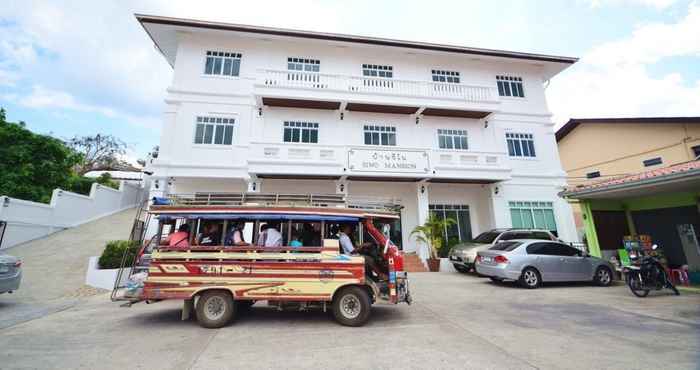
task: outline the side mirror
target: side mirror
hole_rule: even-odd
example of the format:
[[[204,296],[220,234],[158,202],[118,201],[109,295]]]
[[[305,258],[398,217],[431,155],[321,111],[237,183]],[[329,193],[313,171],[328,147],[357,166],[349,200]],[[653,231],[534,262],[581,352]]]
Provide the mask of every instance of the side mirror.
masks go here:
[[[382,232],[385,236],[389,236],[390,235],[391,227],[389,224],[384,224],[382,227]]]

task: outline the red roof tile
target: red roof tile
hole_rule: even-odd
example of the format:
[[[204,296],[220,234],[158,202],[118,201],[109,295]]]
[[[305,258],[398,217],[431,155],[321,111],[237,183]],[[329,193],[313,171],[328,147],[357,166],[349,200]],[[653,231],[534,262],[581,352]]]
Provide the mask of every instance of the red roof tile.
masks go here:
[[[644,172],[628,175],[618,177],[590,184],[567,189],[562,195],[567,196],[574,195],[580,192],[605,188],[618,185],[632,185],[636,182],[641,182],[645,180],[667,176],[680,173],[689,172],[695,170],[700,170],[700,160],[695,160],[697,161],[686,162],[671,166],[649,170]]]

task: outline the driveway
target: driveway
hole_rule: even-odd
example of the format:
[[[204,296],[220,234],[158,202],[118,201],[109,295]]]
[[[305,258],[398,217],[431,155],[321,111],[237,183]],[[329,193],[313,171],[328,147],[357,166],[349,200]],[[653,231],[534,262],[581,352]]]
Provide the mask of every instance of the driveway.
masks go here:
[[[94,295],[101,292],[84,285],[89,256],[100,255],[107,241],[128,238],[137,209],[130,209],[113,215],[47,236],[3,251],[23,259],[23,275],[20,289],[12,294],[0,294],[0,328],[7,327],[71,307],[85,297]]]
[[[228,327],[212,330],[200,328],[194,321],[180,322],[178,301],[122,308],[110,302],[107,295],[94,296],[60,312],[0,330],[0,363],[2,368],[167,368],[190,369],[230,368],[479,368],[509,368],[516,369],[539,368],[586,369],[594,368],[627,369],[639,368],[696,369],[700,366],[700,295],[675,296],[659,294],[643,299],[635,298],[624,285],[602,288],[584,285],[548,286],[534,291],[492,284],[489,280],[455,273],[412,273],[413,305],[375,306],[371,321],[362,328],[340,327],[322,312],[299,313],[279,312],[258,304]]]

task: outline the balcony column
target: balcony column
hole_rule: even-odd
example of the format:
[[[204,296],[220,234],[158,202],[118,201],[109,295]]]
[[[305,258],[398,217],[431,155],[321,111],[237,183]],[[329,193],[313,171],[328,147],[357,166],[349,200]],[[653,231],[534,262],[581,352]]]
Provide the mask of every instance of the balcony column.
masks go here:
[[[348,185],[349,185],[346,177],[344,176],[339,179],[339,180],[335,181],[336,194],[341,195],[347,196],[348,194]]]
[[[489,186],[490,194],[491,222],[494,228],[506,228],[513,227],[510,218],[510,212],[507,200],[504,196],[504,192],[503,185],[497,183]]]
[[[247,188],[247,192],[250,193],[258,193],[261,191],[262,183],[262,179],[259,179],[257,176],[253,175],[249,175],[251,176],[247,179],[246,180]]]
[[[429,185],[426,181],[421,181],[416,184],[417,208],[416,206],[417,220],[417,225],[423,225],[429,217]],[[419,257],[425,262],[430,256],[430,254],[427,245],[416,241],[416,251]],[[410,233],[410,229],[406,231]]]

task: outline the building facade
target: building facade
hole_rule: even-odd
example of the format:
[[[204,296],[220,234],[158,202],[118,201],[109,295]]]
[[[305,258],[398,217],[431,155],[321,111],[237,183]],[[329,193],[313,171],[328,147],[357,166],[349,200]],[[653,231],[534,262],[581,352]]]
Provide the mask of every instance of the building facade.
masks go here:
[[[556,231],[565,241],[577,238],[570,205],[557,195],[566,186],[543,84],[577,60],[569,58],[362,37],[137,15],[139,21],[175,72],[168,92],[159,154],[148,170],[153,172],[152,195],[168,193],[245,192],[343,194],[351,198],[384,199],[402,205],[400,245],[408,252],[418,248],[409,231],[426,220],[430,212],[455,219],[458,223],[444,233],[453,241],[467,240],[481,232],[496,227],[538,227]]]

